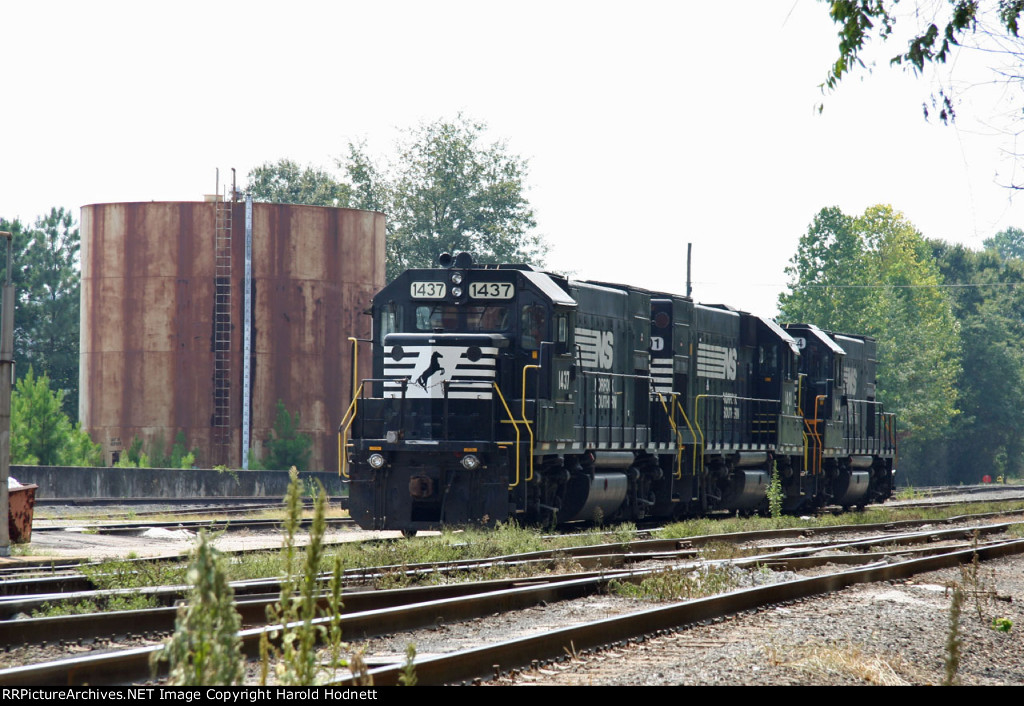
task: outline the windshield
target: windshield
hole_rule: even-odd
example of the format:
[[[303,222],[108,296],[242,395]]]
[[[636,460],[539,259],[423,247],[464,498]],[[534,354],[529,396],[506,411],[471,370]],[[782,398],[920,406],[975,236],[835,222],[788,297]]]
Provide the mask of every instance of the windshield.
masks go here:
[[[432,306],[423,305],[416,307],[416,329],[420,331],[438,331],[471,333],[482,332],[503,332],[509,330],[511,317],[509,307],[502,305],[459,306],[444,304],[437,304]]]

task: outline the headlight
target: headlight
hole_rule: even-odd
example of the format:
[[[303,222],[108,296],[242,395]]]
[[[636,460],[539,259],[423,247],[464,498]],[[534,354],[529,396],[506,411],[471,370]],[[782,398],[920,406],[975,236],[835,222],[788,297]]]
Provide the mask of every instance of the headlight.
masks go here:
[[[382,455],[378,453],[374,453],[369,456],[368,461],[369,465],[374,469],[378,469],[382,468],[385,464],[385,459]]]
[[[473,471],[481,466],[480,461],[478,457],[472,454],[466,454],[461,460],[462,466],[467,470]]]
[[[462,296],[463,292],[462,288],[458,286],[452,288],[452,293],[453,297],[458,298]]]
[[[456,285],[462,284],[463,278],[462,273],[456,272],[451,275],[451,282]]]

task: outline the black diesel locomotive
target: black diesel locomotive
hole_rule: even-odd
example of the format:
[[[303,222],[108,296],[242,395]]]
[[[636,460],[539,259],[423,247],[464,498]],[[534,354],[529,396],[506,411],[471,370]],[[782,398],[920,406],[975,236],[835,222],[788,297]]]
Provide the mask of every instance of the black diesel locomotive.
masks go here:
[[[896,424],[875,399],[875,339],[831,333],[809,325],[780,326],[772,320],[718,305],[701,305],[685,297],[616,284],[571,280],[522,265],[481,265],[462,253],[440,256],[441,268],[407,270],[373,299],[373,378],[355,381],[353,401],[339,431],[341,471],[348,479],[350,514],[362,528],[414,531],[445,526],[517,521],[542,524],[683,517],[719,510],[750,512],[767,510],[771,473],[779,471],[786,511],[798,512],[829,504],[859,507],[891,495]]]

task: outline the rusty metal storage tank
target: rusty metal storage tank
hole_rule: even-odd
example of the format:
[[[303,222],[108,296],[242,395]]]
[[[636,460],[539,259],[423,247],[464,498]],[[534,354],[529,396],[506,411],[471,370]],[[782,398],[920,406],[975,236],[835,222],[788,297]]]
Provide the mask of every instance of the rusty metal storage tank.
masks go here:
[[[113,463],[137,435],[148,447],[161,439],[168,452],[178,432],[184,432],[189,448],[199,448],[199,464],[239,467],[242,461],[244,304],[246,249],[246,203],[214,199],[207,202],[155,202],[92,204],[82,208],[81,229],[82,294],[79,415],[83,426],[103,446],[106,462]],[[251,329],[249,382],[251,446],[260,458],[262,443],[271,436],[278,400],[302,418],[299,430],[313,439],[310,469],[337,468],[336,428],[350,402],[352,369],[350,336],[367,339],[371,320],[364,314],[375,292],[385,284],[384,214],[343,208],[255,203],[251,212]],[[360,376],[370,375],[369,355],[360,358]]]

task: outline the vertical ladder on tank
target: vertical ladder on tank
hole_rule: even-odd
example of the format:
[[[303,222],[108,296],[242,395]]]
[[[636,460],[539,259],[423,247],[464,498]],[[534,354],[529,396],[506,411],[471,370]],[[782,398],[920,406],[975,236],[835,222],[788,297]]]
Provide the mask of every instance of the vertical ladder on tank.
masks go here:
[[[213,436],[214,450],[220,462],[226,464],[230,462],[229,446],[231,438],[230,399],[231,335],[232,327],[231,315],[232,233],[232,202],[226,194],[222,196],[218,193],[215,205],[215,232],[214,333],[214,393]]]

